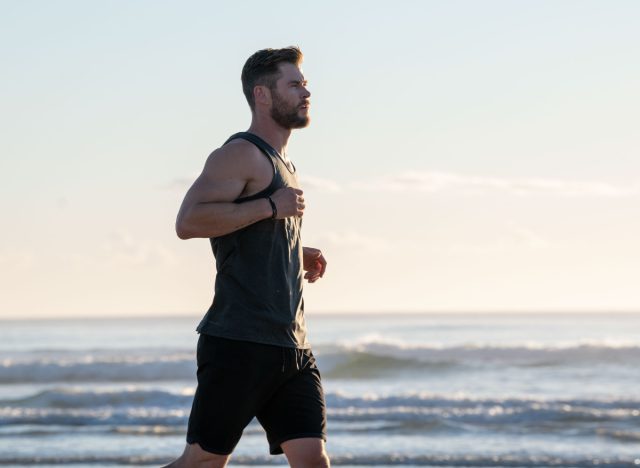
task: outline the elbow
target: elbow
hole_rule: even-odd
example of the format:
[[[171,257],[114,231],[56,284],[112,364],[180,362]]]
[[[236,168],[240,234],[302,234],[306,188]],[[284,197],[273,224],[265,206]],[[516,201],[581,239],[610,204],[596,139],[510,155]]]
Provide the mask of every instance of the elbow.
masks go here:
[[[182,220],[178,220],[176,223],[175,227],[176,233],[179,238],[183,240],[189,239],[194,237],[194,234]]]
[[[185,240],[190,239],[196,237],[193,232],[183,229],[178,229],[177,227],[176,231],[177,237],[183,240]]]
[[[191,238],[194,236],[191,236],[188,232],[180,230],[176,230],[177,235],[179,239],[186,240]]]
[[[188,232],[182,229],[178,228],[176,228],[176,231],[177,237],[183,240],[190,239],[191,237]]]

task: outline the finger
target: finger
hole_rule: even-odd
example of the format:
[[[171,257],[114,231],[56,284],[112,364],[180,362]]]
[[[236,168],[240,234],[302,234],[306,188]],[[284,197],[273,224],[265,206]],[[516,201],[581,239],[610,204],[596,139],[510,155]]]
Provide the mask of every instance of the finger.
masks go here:
[[[305,268],[305,271],[307,275],[312,276],[319,276],[320,270],[317,265],[318,264],[314,264],[314,265],[308,268]]]
[[[300,189],[294,188],[292,188],[293,192],[297,194],[298,195],[302,195],[303,193],[304,192]]]
[[[317,261],[320,267],[320,272],[319,274],[321,278],[324,274],[326,270],[327,263],[326,260],[322,254],[321,253]]]

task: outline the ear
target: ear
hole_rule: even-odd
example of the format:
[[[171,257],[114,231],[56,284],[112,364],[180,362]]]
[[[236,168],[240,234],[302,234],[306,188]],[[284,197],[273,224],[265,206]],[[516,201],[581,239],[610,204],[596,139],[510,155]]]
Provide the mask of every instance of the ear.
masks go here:
[[[253,88],[254,100],[255,103],[267,106],[271,105],[271,93],[270,89],[266,86],[262,85],[258,85]]]

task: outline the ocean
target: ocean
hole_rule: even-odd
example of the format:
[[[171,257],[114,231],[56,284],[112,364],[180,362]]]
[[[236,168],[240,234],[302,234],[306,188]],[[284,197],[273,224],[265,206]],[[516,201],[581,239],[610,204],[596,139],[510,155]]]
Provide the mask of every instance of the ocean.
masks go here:
[[[328,451],[334,466],[533,467],[640,467],[640,314],[521,314],[325,315],[308,313],[309,336],[323,377],[328,408]],[[68,466],[100,468],[130,466],[160,466],[181,454],[195,383],[196,326],[201,317],[144,319],[77,319],[0,322],[0,466]],[[268,446],[262,428],[254,421],[247,427],[229,466],[262,466],[287,465],[284,456],[268,456]]]

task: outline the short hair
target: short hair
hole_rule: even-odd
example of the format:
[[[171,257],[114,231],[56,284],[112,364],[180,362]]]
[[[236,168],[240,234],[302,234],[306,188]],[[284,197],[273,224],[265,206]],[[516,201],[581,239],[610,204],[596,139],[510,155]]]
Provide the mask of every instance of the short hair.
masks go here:
[[[298,66],[302,61],[303,55],[300,49],[296,46],[291,46],[286,48],[276,49],[268,48],[257,51],[247,60],[242,70],[241,77],[243,92],[252,111],[256,108],[253,93],[254,86],[263,85],[273,89],[277,81],[280,77],[279,66],[282,63],[290,63]]]

